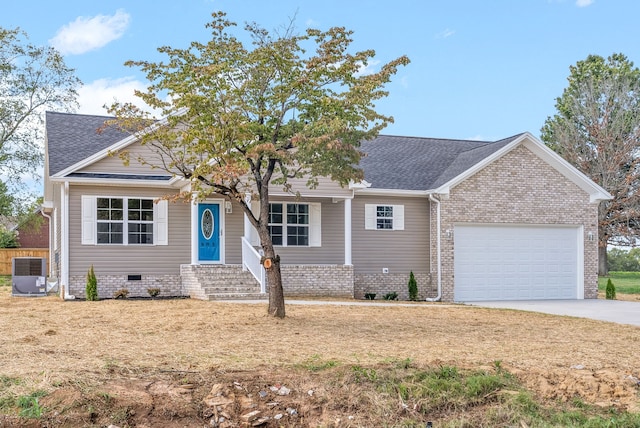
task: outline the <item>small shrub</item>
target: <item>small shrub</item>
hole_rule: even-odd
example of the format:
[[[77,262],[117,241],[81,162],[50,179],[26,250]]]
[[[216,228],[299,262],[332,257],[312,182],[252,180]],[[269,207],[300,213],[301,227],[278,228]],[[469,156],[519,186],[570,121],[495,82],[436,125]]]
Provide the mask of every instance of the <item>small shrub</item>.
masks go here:
[[[364,296],[366,300],[374,300],[376,296],[376,293],[365,293]]]
[[[97,283],[97,279],[95,275],[93,266],[92,264],[87,274],[86,286],[85,290],[86,294],[86,300],[93,301],[97,301],[98,299]]]
[[[366,380],[372,382],[376,381],[378,379],[378,375],[375,369],[363,367],[358,365],[354,365],[356,366],[352,366],[352,370],[355,377],[356,382],[360,383]]]
[[[128,297],[129,291],[128,289],[124,288],[116,291],[113,296],[115,300],[116,299],[125,299]]]
[[[37,391],[29,395],[18,397],[16,405],[20,408],[19,415],[21,417],[35,419],[41,418],[44,408],[38,403],[38,398],[43,396],[46,394],[42,391]]]
[[[615,300],[616,298],[616,292],[615,287],[610,277],[607,282],[605,293],[606,295],[606,299],[611,300]]]
[[[418,299],[418,291],[417,282],[415,278],[414,274],[411,270],[408,284],[409,300],[412,301],[417,301]]]
[[[147,291],[149,295],[153,298],[157,297],[160,293],[161,292],[160,288],[148,288]]]
[[[385,294],[383,297],[384,300],[396,300],[398,299],[398,295],[397,292],[392,292]]]

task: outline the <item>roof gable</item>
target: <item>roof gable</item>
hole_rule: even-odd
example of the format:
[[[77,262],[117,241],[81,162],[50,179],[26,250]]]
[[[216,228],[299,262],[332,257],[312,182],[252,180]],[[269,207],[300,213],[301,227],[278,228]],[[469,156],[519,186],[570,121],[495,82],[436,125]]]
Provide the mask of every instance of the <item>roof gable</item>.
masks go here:
[[[364,180],[372,185],[365,192],[388,191],[418,191],[426,193],[448,194],[450,189],[521,144],[525,145],[532,153],[542,159],[590,195],[592,202],[611,199],[611,195],[529,133],[523,133],[504,139],[493,142],[388,136],[379,136],[373,140],[364,142],[361,147],[364,154],[360,164],[364,171]]]
[[[110,127],[99,133],[98,129],[102,127],[106,121],[113,118],[108,116],[86,115],[52,112],[47,111],[46,116],[46,146],[48,161],[49,174],[54,175],[92,156],[129,136],[130,135]]]

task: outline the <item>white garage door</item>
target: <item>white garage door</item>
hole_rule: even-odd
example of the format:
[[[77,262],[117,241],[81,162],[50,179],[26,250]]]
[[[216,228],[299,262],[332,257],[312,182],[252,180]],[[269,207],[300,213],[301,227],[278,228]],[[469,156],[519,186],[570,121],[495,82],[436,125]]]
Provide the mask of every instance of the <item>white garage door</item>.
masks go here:
[[[578,227],[498,226],[486,225],[460,226],[454,228],[454,301],[566,299],[577,299],[578,278],[582,268],[578,266]]]

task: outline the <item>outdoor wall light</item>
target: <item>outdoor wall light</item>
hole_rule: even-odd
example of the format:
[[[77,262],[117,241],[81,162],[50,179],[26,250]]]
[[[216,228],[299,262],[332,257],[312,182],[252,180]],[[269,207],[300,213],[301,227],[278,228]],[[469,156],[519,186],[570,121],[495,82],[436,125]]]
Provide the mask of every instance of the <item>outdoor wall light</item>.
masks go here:
[[[445,232],[445,237],[449,239],[451,239],[453,234],[452,230],[451,229],[447,229]]]
[[[225,201],[225,210],[227,214],[231,214],[232,212],[232,203],[229,201]]]
[[[594,236],[593,232],[588,232],[587,235],[587,240],[590,241],[594,241]]]

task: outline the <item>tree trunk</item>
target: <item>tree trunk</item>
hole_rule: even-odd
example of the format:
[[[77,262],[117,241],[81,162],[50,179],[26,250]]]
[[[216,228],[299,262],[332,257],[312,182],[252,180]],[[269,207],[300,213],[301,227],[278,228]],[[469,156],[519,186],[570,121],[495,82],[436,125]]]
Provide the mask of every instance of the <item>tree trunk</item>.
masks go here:
[[[280,266],[280,259],[278,255],[272,258],[272,264],[270,268],[266,269],[267,282],[268,286],[269,300],[268,313],[272,316],[280,318],[285,318],[285,305]]]
[[[262,248],[264,253],[263,260],[263,266],[265,267],[269,299],[268,313],[272,316],[280,318],[285,318],[285,305],[280,266],[280,258],[275,252],[267,227],[263,226],[259,232]]]
[[[599,244],[598,251],[598,275],[601,276],[607,276],[608,274],[607,251],[606,243],[605,245]]]

